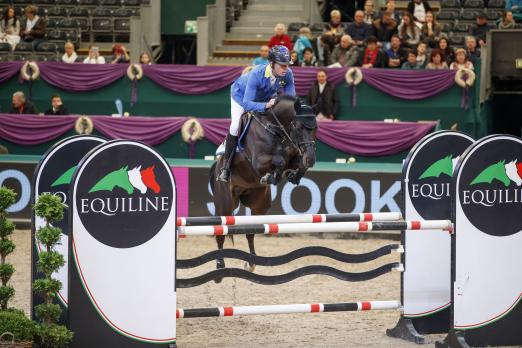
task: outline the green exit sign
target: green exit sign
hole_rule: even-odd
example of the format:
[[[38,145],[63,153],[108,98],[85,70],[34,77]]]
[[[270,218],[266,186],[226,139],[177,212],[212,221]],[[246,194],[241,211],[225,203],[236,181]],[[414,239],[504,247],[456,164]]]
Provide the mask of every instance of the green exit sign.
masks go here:
[[[516,69],[522,69],[522,58],[517,58],[516,61]]]

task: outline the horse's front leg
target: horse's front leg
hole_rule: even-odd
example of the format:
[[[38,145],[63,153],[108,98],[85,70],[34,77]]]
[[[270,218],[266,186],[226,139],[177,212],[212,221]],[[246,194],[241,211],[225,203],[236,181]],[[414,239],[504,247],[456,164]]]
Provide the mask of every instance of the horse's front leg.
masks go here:
[[[250,208],[253,215],[265,215],[270,208],[271,204],[271,191],[269,187],[265,187],[255,191],[250,194],[257,199],[251,201]],[[256,255],[255,247],[254,242],[255,234],[247,234],[246,236],[249,248],[250,254],[254,256]],[[255,268],[255,262],[245,262],[244,269],[248,271],[253,272]]]
[[[253,234],[247,234],[246,236],[249,248],[250,254],[255,256],[256,255],[254,243],[254,239],[255,235]],[[253,272],[255,269],[255,264],[252,262],[245,262],[244,269],[250,272]]]
[[[215,236],[217,244],[219,250],[222,250],[223,248],[224,243],[225,239],[225,236]],[[216,269],[221,269],[225,268],[225,262],[223,258],[219,258],[217,259],[216,260]],[[216,283],[220,283],[223,279],[223,277],[217,277],[219,278],[215,278],[214,280]]]
[[[277,154],[277,155],[272,156],[271,163],[271,170],[262,177],[260,181],[261,184],[271,184],[276,185],[280,182],[282,178],[283,172],[286,166],[286,161],[282,155]]]

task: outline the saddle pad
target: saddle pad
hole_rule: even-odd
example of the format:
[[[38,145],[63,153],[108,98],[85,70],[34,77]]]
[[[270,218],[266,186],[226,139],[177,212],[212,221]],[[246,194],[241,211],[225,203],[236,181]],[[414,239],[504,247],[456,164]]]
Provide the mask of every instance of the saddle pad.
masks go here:
[[[246,113],[242,118],[241,123],[241,132],[238,140],[238,144],[236,148],[236,152],[240,152],[244,150],[244,140],[246,136],[250,126],[252,119],[252,117],[248,117]],[[215,154],[216,156],[220,156],[224,155],[225,149],[225,145],[226,139],[217,149]]]

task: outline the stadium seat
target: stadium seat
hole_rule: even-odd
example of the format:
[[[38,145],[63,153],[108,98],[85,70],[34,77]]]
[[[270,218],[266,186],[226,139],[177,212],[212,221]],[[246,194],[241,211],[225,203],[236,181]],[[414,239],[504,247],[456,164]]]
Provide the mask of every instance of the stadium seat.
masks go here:
[[[289,24],[287,29],[289,32],[296,31],[298,32],[302,27],[308,26],[308,24],[304,22],[293,22]]]
[[[33,55],[32,59],[36,61],[55,61],[57,60],[57,56],[56,53],[40,53]]]
[[[441,6],[441,8],[461,8],[461,4],[459,0],[442,0],[440,4]]]
[[[490,10],[486,13],[486,17],[489,19],[487,20],[496,20],[502,17],[503,11],[495,10]]]
[[[92,10],[91,11],[91,16],[94,17],[112,17],[112,15],[113,11],[110,9],[102,7],[98,7]]]
[[[114,19],[114,32],[129,32],[130,30],[130,21],[127,19]]]
[[[59,54],[62,55],[65,53],[65,47],[64,49],[65,43],[64,41],[57,41],[59,42],[55,42],[56,46],[56,49]]]
[[[98,1],[96,0],[79,0],[79,4],[82,6],[91,6],[93,7],[98,5]]]
[[[465,33],[469,32],[470,28],[473,25],[470,23],[459,23],[455,25],[454,26],[452,30],[453,31],[457,32],[461,32]]]
[[[8,43],[2,42],[4,43],[0,43],[0,55],[4,55],[7,52],[11,52],[12,48],[10,44]]]
[[[484,1],[482,0],[466,0],[464,3],[464,8],[484,8]]]
[[[56,29],[54,29],[47,32],[47,39],[53,41],[65,41],[67,40],[67,36],[66,32]]]
[[[28,42],[21,42],[17,44],[15,50],[17,52],[32,52],[33,50],[33,48],[32,43]]]
[[[74,44],[76,46],[78,46],[80,41],[80,33],[76,30],[71,30],[66,33],[67,35],[67,40]]]
[[[108,32],[112,31],[112,21],[109,19],[101,18],[97,18],[92,20],[92,31],[95,32]]]
[[[454,9],[442,9],[439,13],[437,17],[440,20],[453,20],[458,18],[460,13],[460,10]]]
[[[59,5],[66,5],[70,6],[75,5],[77,4],[77,0],[56,0],[56,4]]]
[[[134,10],[129,8],[119,8],[115,10],[114,9],[113,16],[116,17],[129,17],[134,15]]]
[[[58,21],[57,26],[60,28],[66,28],[68,29],[73,28],[77,28],[78,26],[76,19],[70,18],[63,18]]]
[[[453,29],[453,22],[441,22],[442,27],[442,31],[445,32],[451,32]]]
[[[504,9],[505,7],[505,1],[503,0],[489,0],[488,4],[488,8],[495,8]]]
[[[475,20],[479,13],[479,11],[475,10],[463,9],[463,10],[460,16],[460,19],[467,20]]]
[[[52,7],[47,10],[47,14],[48,16],[57,17],[64,17],[68,15],[67,10],[66,8],[60,7]]]
[[[36,47],[36,51],[43,52],[51,52],[55,53],[56,51],[56,44],[53,42],[46,41],[41,43]]]
[[[9,60],[16,61],[31,61],[33,56],[31,51],[31,53],[21,53],[17,52],[17,53],[10,56],[9,59]]]
[[[89,11],[87,8],[83,7],[73,7],[69,12],[69,16],[78,17],[88,17],[89,15]]]
[[[310,28],[312,32],[322,32],[325,25],[325,23],[315,23],[311,25]]]
[[[103,0],[103,6],[119,6],[121,2],[121,0]]]
[[[465,44],[465,36],[467,36],[460,33],[451,33],[449,37],[450,44],[454,46],[461,46]]]
[[[59,19],[58,18],[54,18],[48,17],[47,20],[47,27],[48,29],[52,28],[56,28]]]
[[[88,17],[78,17],[76,18],[75,18],[77,23],[77,27],[86,32],[89,30],[90,26],[90,21]]]
[[[122,5],[127,6],[139,6],[141,1],[139,0],[122,0]]]

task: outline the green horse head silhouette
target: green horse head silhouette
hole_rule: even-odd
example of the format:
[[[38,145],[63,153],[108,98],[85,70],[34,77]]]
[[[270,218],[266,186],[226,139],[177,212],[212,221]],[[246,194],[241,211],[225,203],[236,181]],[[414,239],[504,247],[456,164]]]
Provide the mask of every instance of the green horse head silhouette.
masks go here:
[[[128,177],[128,166],[126,166],[121,168],[106,175],[95,184],[89,191],[89,193],[99,191],[113,191],[114,187],[119,187],[126,191],[128,194],[132,194],[134,192],[134,188],[131,184]]]
[[[507,188],[510,184],[510,180],[506,173],[505,164],[504,160],[491,165],[485,169],[479,174],[475,178],[470,185],[473,185],[481,183],[491,183],[495,179],[501,181]]]

